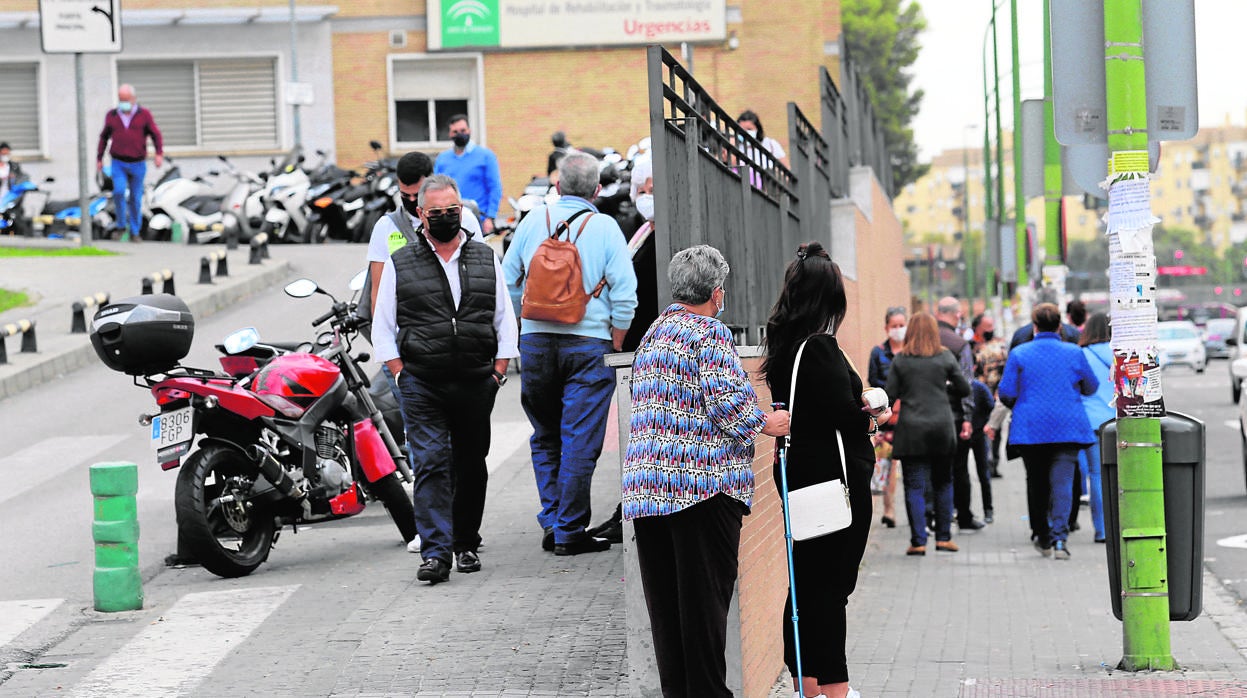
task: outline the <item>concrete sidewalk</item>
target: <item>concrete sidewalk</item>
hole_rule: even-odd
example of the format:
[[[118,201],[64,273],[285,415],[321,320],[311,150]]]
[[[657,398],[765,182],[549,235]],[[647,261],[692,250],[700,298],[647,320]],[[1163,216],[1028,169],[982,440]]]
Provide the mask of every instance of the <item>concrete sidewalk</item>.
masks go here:
[[[875,497],[874,524],[856,592],[850,597],[848,650],[851,684],[865,696],[1171,696],[1194,695],[1247,696],[1247,620],[1237,600],[1206,572],[1204,579],[1203,614],[1193,622],[1171,623],[1172,651],[1182,670],[1173,672],[1127,673],[1114,669],[1122,655],[1122,625],[1112,615],[1104,544],[1094,544],[1087,507],[1080,514],[1081,530],[1070,535],[1071,559],[1065,562],[1042,557],[1031,547],[1026,511],[1024,471],[1020,459],[1001,466],[1004,477],[992,481],[997,522],[979,532],[954,533],[960,553],[936,552],[931,542],[926,557],[906,557],[909,535],[902,499],[897,506],[897,529],[885,529],[880,523],[881,501]],[[786,682],[773,695],[791,697],[791,682]],[[975,483],[975,510],[981,516],[982,510]]]
[[[271,246],[271,257],[258,265],[248,264],[249,248],[244,245],[227,253],[228,276],[215,276],[217,264],[212,262],[213,284],[199,284],[201,258],[225,247],[221,245],[193,245],[146,242],[137,244],[98,240],[93,246],[119,253],[114,256],[0,258],[0,287],[27,293],[33,304],[0,313],[0,326],[26,319],[34,321],[37,353],[20,353],[21,338],[16,336],[5,339],[8,364],[0,364],[0,400],[99,360],[90,345],[88,334],[70,334],[73,303],[96,292],[108,293],[113,301],[141,294],[142,278],[167,269],[173,272],[174,292],[186,302],[197,319],[207,316],[286,279],[290,272],[287,249]],[[73,247],[73,243],[36,238],[2,237],[0,247]],[[88,328],[96,308],[84,311]],[[153,289],[159,293],[163,283],[156,282]]]

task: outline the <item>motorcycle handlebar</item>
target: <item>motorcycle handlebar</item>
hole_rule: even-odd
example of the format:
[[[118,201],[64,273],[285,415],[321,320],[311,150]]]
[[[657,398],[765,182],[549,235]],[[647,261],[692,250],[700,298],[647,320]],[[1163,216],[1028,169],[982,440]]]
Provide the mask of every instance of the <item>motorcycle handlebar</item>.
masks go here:
[[[323,315],[312,321],[312,326],[315,327],[325,322],[331,318],[336,314],[337,310],[335,307],[328,312]]]

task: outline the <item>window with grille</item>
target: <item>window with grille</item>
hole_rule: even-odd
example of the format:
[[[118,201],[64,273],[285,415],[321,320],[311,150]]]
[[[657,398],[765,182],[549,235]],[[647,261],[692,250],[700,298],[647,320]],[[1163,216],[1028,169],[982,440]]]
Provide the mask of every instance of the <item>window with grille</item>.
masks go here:
[[[433,58],[405,59],[400,56],[393,56],[391,62],[390,84],[391,88],[392,143],[397,148],[432,146],[448,147],[450,143],[448,119],[455,114],[467,114],[475,130],[479,130],[479,115],[475,112],[479,88],[476,58]]]
[[[208,150],[270,148],[279,147],[278,108],[278,90],[275,59],[270,57],[252,58],[147,61],[121,61],[117,63],[118,84],[128,83],[135,87],[139,103],[151,111],[162,134],[166,148],[196,148]]]
[[[37,63],[0,63],[0,142],[7,142],[15,153],[37,153],[41,151],[41,107],[39,98],[38,73],[39,67]]]

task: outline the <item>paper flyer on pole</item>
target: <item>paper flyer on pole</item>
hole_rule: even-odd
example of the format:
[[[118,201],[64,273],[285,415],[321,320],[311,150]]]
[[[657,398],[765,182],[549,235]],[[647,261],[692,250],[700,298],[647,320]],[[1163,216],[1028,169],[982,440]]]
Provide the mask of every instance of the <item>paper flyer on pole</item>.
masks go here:
[[[1163,398],[1160,357],[1155,344],[1140,344],[1133,347],[1115,347],[1113,379],[1117,382],[1115,388],[1116,396],[1117,418],[1160,418],[1166,414]]]

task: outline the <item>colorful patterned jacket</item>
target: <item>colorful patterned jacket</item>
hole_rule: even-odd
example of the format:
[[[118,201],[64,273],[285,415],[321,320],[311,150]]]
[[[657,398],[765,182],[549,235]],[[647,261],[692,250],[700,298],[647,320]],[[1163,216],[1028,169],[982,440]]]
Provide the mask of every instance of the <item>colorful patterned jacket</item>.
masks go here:
[[[623,467],[623,515],[625,520],[674,513],[722,493],[751,507],[754,490],[753,443],[761,433],[766,419],[740,360],[729,329],[717,319],[688,312],[677,303],[664,310],[641,341],[633,361],[631,430]]]

